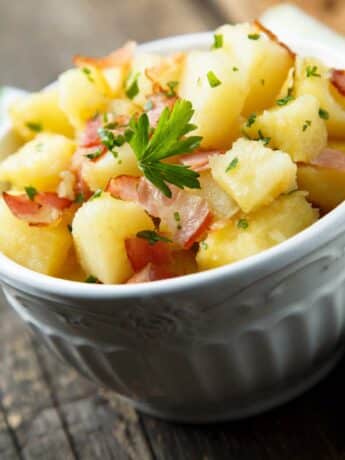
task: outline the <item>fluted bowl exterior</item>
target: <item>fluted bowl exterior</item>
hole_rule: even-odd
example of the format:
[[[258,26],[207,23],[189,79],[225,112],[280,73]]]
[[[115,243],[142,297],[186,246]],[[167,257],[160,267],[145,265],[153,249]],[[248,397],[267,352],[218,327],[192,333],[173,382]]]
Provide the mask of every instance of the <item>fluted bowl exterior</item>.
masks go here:
[[[89,285],[55,279],[32,272],[0,255],[0,279],[8,302],[54,352],[88,378],[117,392],[143,410],[166,419],[190,422],[208,422],[247,416],[269,408],[298,394],[320,379],[335,363],[342,351],[345,317],[345,207],[342,205],[308,229],[276,247],[230,266],[179,278],[140,285],[116,286]],[[205,46],[210,40],[210,34],[200,34],[157,42],[146,46],[147,50],[167,52]]]

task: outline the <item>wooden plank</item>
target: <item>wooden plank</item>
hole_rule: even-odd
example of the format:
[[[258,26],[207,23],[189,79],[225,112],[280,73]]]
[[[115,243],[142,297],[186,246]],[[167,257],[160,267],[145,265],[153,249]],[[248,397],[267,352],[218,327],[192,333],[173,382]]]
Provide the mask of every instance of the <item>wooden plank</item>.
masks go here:
[[[0,60],[1,64],[0,85],[5,84],[36,90],[53,81],[60,72],[71,66],[72,56],[76,54],[101,55],[114,49],[130,38],[141,42],[166,36],[200,31],[215,27],[218,20],[200,0],[191,1],[177,0],[167,2],[159,0],[130,0],[114,2],[107,0],[99,0],[92,2],[81,0],[64,0],[56,1],[39,0],[22,2],[19,9],[14,2],[0,0]]]
[[[344,0],[294,0],[293,3],[302,8],[307,12],[324,22],[336,30],[342,33],[345,33],[345,4]],[[218,6],[220,10],[229,21],[238,22],[250,20],[258,17],[269,7],[282,3],[278,0],[213,0],[214,4]]]

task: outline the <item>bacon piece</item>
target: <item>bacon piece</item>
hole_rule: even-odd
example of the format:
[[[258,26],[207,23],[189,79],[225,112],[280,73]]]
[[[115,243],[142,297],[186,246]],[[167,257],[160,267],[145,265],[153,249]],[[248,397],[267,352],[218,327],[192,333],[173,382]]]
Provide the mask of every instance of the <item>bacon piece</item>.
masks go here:
[[[4,200],[14,216],[32,225],[41,226],[52,224],[58,222],[62,215],[62,211],[72,204],[70,200],[58,197],[55,193],[47,192],[43,193],[39,193],[35,196],[34,200],[30,200],[26,195],[14,195],[4,192],[3,195]]]
[[[333,69],[331,74],[330,81],[342,96],[345,96],[345,70],[339,70]]]
[[[319,155],[309,163],[318,167],[332,169],[336,169],[345,172],[345,154],[344,152],[329,148],[325,148]]]
[[[128,258],[134,271],[137,272],[144,268],[148,263],[152,263],[156,265],[168,265],[171,260],[171,244],[163,241],[159,241],[154,244],[150,244],[147,240],[137,237],[134,237],[126,239],[125,244]]]
[[[178,97],[168,97],[165,93],[159,92],[151,96],[149,100],[152,102],[153,106],[151,110],[147,111],[148,118],[151,126],[155,128],[162,113],[165,108],[168,107],[170,111],[176,102]]]
[[[295,59],[296,55],[285,43],[281,42],[277,36],[269,29],[264,26],[259,20],[254,20],[253,23],[259,30],[263,32],[273,41],[279,45],[287,50],[291,57]]]
[[[101,144],[101,140],[98,133],[98,129],[102,127],[102,123],[99,117],[97,117],[97,118],[89,120],[87,123],[86,128],[82,135],[79,145],[82,147],[95,147],[100,145]]]
[[[149,263],[140,271],[132,276],[127,282],[127,284],[143,283],[148,282],[171,278],[174,276],[166,270],[163,266]]]
[[[114,178],[110,179],[105,189],[105,191],[109,192],[113,197],[121,199],[125,201],[138,201],[138,194],[137,190],[139,183],[140,178],[138,177],[126,175],[122,175]]]
[[[129,65],[133,57],[136,46],[136,43],[133,41],[129,41],[122,47],[116,50],[108,55],[104,57],[98,58],[82,56],[78,55],[74,57],[73,61],[75,65],[79,67],[83,67],[89,65],[96,67],[100,69],[104,69],[114,67],[119,67]]]
[[[209,157],[213,155],[224,154],[226,150],[211,150],[207,151],[199,150],[192,153],[183,155],[179,157],[179,161],[184,165],[190,167],[193,171],[200,172],[210,169],[209,162]]]
[[[186,249],[188,249],[203,236],[211,222],[212,216],[207,201],[203,198],[180,189],[172,185],[169,186],[172,192],[172,197],[168,198],[150,182],[144,178],[141,178],[137,189],[138,197],[138,202],[154,217],[160,218],[168,227],[173,236],[173,240],[178,244]]]

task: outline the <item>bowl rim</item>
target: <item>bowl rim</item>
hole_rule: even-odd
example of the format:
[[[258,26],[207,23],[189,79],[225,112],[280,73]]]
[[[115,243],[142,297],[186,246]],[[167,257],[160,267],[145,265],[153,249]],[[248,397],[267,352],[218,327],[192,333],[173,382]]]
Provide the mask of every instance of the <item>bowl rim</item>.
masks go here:
[[[170,294],[192,289],[202,288],[207,283],[218,282],[235,278],[243,277],[247,278],[255,274],[260,277],[265,273],[271,273],[300,259],[305,255],[322,246],[342,233],[345,220],[345,201],[312,225],[296,235],[273,247],[234,263],[204,271],[165,280],[155,281],[149,283],[100,285],[61,279],[36,272],[17,263],[0,252],[0,281],[17,288],[24,288],[28,291],[38,292],[72,298],[99,299],[141,297]],[[139,51],[167,53],[205,47],[210,45],[212,38],[212,32],[197,33],[180,35],[147,42],[139,46]]]

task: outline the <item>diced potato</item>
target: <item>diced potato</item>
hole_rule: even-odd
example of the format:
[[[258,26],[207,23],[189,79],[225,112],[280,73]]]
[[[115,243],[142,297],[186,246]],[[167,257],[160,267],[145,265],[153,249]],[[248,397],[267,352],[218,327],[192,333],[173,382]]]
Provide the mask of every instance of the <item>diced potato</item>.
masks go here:
[[[65,72],[60,76],[58,81],[59,103],[62,110],[66,115],[70,122],[77,130],[81,130],[85,127],[85,123],[97,113],[105,111],[109,102],[108,98],[111,92],[105,78],[99,69],[91,67],[80,69],[71,69]]]
[[[83,164],[82,171],[82,177],[88,185],[91,190],[104,189],[110,178],[118,176],[123,174],[137,176],[142,175],[142,174],[138,166],[137,160],[129,144],[125,144],[117,149],[118,155],[116,159],[111,152],[107,152],[104,156],[95,162],[91,161],[87,161]]]
[[[202,147],[207,148],[229,148],[238,133],[238,120],[243,108],[248,91],[247,75],[244,69],[239,68],[238,60],[230,59],[228,51],[221,49],[210,51],[203,51],[191,52],[187,57],[179,89],[179,95],[183,98],[191,101],[195,111],[192,121],[198,128],[192,134],[203,136]],[[235,66],[240,70],[232,71]]]
[[[7,181],[11,183],[14,188],[21,189],[29,185],[33,186],[42,191],[55,191],[60,181],[60,173],[69,167],[70,160],[75,150],[75,145],[73,141],[61,135],[53,134],[41,134],[33,140],[25,144],[17,153],[13,154],[4,160],[0,165],[0,181]]]
[[[269,38],[266,34],[253,25],[246,23],[237,25],[226,25],[219,28],[215,33],[223,36],[223,45],[239,63],[239,67],[244,68],[248,76],[248,82],[249,92],[247,96],[243,110],[243,114],[246,116],[254,112],[260,111],[273,105],[279,91],[287,76],[289,70],[294,63],[294,59],[287,49]],[[259,35],[258,39],[251,39],[248,37],[255,37]]]
[[[81,265],[88,275],[92,274],[104,283],[121,283],[126,281],[133,273],[125,248],[125,239],[136,235],[139,230],[153,230],[153,223],[142,207],[132,202],[126,202],[113,198],[107,193],[103,193],[101,197],[87,202],[78,210],[72,224],[74,240]]]
[[[331,90],[331,85],[329,79],[329,71],[328,67],[324,66],[321,61],[313,58],[296,58],[296,67],[294,87],[294,94],[297,96],[308,94],[315,96],[318,100],[321,108],[328,113],[329,118],[326,122],[329,135],[336,139],[345,139],[345,106],[342,106],[339,100],[335,99],[334,94]],[[314,67],[315,69],[314,73],[318,76],[307,76]]]
[[[308,200],[323,210],[321,211],[328,212],[345,200],[345,171],[340,169],[329,169],[316,166],[300,164],[299,166],[297,175],[299,188],[308,192]]]
[[[260,252],[284,241],[314,223],[318,217],[318,213],[306,200],[302,192],[295,192],[291,194],[282,196],[269,205],[253,213],[232,219],[225,227],[209,232],[208,237],[200,246],[197,256],[197,262],[200,270],[210,269],[237,261]]]
[[[326,145],[327,141],[327,131],[325,123],[319,116],[319,105],[318,100],[313,96],[307,94],[296,99],[281,107],[278,106],[268,111],[264,111],[262,115],[258,116],[253,123],[249,126],[249,120],[244,124],[243,129],[248,136],[253,139],[259,138],[261,132],[261,137],[269,138],[269,145],[279,149],[290,154],[293,160],[307,162],[316,157]]]
[[[262,206],[270,203],[279,195],[290,191],[296,189],[296,166],[292,161],[288,154],[281,151],[274,151],[266,147],[260,142],[243,139],[239,139],[225,155],[218,155],[210,158],[211,171],[214,178],[221,188],[229,194],[237,203],[244,212],[250,212]]]
[[[25,222],[16,218],[11,212],[2,198],[0,201],[0,251],[16,262],[32,270],[49,275],[55,276],[58,274],[66,260],[67,255],[72,243],[72,239],[70,233],[65,225],[38,227],[30,226]]]
[[[63,265],[62,269],[60,271],[57,275],[60,278],[68,280],[75,281],[83,282],[88,277],[80,265],[75,251],[74,247],[71,247],[68,254],[66,261]]]
[[[61,134],[69,137],[73,136],[74,131],[66,116],[60,108],[59,105],[57,89],[55,87],[41,92],[28,95],[17,100],[10,108],[9,112],[12,124],[15,130],[26,140],[32,139],[41,131]]]
[[[103,75],[108,85],[109,91],[110,91],[109,96],[112,98],[118,97],[122,95],[123,89],[123,83],[125,78],[124,67],[117,66],[119,67],[112,67],[103,69]]]

